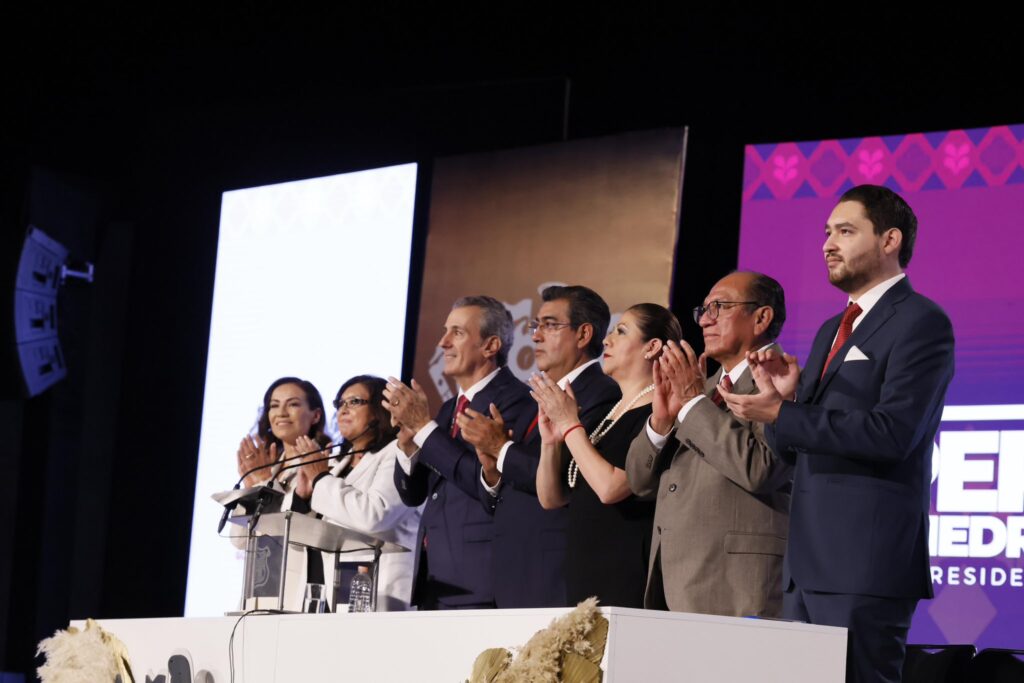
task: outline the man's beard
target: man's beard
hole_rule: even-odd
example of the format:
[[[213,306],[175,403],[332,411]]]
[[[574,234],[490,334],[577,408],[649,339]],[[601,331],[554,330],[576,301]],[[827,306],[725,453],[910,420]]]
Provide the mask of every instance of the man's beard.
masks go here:
[[[847,293],[855,292],[860,290],[871,281],[878,269],[878,265],[881,261],[880,253],[872,264],[869,254],[864,254],[852,264],[856,269],[850,267],[850,262],[844,259],[840,263],[838,269],[828,269],[828,279],[832,285]]]
[[[845,268],[845,261],[842,267],[836,270],[829,270],[828,277],[831,284],[844,292],[850,293],[858,290],[870,280],[864,272],[855,273]]]

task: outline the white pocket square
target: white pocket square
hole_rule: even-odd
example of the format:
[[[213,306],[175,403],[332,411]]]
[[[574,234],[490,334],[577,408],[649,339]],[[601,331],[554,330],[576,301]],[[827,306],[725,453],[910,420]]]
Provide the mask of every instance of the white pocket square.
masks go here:
[[[855,361],[869,360],[868,356],[865,355],[860,349],[855,346],[852,346],[844,358],[844,362]]]

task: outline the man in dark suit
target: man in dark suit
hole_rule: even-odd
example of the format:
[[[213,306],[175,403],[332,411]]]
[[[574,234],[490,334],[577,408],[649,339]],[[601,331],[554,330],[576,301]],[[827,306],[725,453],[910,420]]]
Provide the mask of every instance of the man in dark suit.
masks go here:
[[[762,352],[750,356],[760,393],[752,397],[725,393],[730,409],[745,418],[767,423],[766,436],[776,454],[796,461],[789,541],[784,566],[784,616],[849,629],[847,675],[849,681],[899,681],[908,631],[918,599],[932,597],[928,551],[931,456],[947,387],[953,375],[954,341],[950,320],[938,305],[913,290],[903,271],[911,259],[917,228],[917,218],[903,199],[885,187],[862,185],[845,192],[827,221],[824,254],[830,282],[850,296],[847,309],[821,326],[802,373],[791,356]]]
[[[524,411],[508,438],[503,412],[496,410],[489,416],[469,410],[458,420],[467,441],[475,445],[483,467],[481,484],[486,493],[481,496],[495,521],[493,570],[497,607],[505,608],[565,606],[565,533],[567,509],[544,510],[537,499],[535,482],[540,453],[540,435],[536,425],[536,404],[530,411]],[[543,303],[531,324],[537,367],[563,386],[570,383],[579,403],[581,421],[589,433],[621,397],[617,384],[603,373],[599,361],[610,320],[610,308],[597,293],[583,286],[550,286],[542,292]]]
[[[515,421],[522,411],[534,408],[527,386],[515,378],[506,366],[507,354],[512,344],[513,320],[503,303],[488,296],[473,296],[456,301],[446,321],[443,335],[438,344],[444,355],[444,374],[458,384],[458,396],[445,402],[434,420],[430,419],[426,395],[414,380],[410,388],[394,378],[389,378],[384,404],[402,430],[398,441],[406,457],[399,455],[394,482],[405,505],[418,506],[425,502],[417,545],[418,560],[412,600],[421,609],[482,608],[495,606],[491,566],[493,520],[481,507],[479,481],[481,467],[474,448],[466,443],[455,420],[457,414],[471,408],[481,412],[493,405]]]
[[[738,419],[723,407],[717,386],[725,384],[741,395],[757,391],[746,360],[750,351],[772,348],[786,318],[783,288],[774,279],[760,273],[734,272],[717,282],[693,315],[703,331],[706,355],[721,364],[721,372],[707,379],[703,361],[686,343],[669,342],[656,364],[653,410],[646,429],[633,440],[625,466],[631,490],[641,498],[657,500],[645,602],[646,608],[734,616],[781,616],[782,606],[781,574],[787,531],[792,469],[769,450],[761,424]]]

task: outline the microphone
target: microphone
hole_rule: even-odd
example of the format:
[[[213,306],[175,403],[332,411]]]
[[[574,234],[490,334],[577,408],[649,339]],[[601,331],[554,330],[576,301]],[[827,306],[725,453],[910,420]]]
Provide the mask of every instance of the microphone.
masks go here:
[[[303,457],[329,449],[333,449],[335,446],[340,445],[332,442],[318,449],[309,452],[296,455],[252,468],[244,472],[231,489],[236,491],[239,490],[243,481],[251,474],[263,469]],[[238,504],[238,500],[226,505],[218,524],[217,529],[218,535],[222,532],[231,513]]]
[[[336,456],[330,455],[303,462],[287,465],[282,467],[279,472],[304,466],[310,464],[311,464],[330,460]],[[344,453],[343,455],[353,455],[368,452],[369,449],[359,449],[357,450],[351,450]]]
[[[278,472],[310,464],[329,460],[336,456],[330,455],[307,462],[299,462],[288,465],[284,464],[320,452],[333,450],[334,447],[339,446],[346,442],[340,443],[330,443],[314,450],[255,467],[243,473],[232,489],[239,490],[242,482],[251,474],[260,470],[277,465],[283,465]],[[231,513],[240,501],[235,501],[226,505],[218,524],[217,533],[221,533]],[[366,452],[368,449],[347,451],[346,455]]]
[[[221,534],[231,513],[237,505],[237,500],[234,502],[224,506],[224,510],[217,526],[217,535]],[[233,490],[238,490],[240,485],[236,484]]]
[[[233,488],[238,489],[243,481],[251,474],[263,469],[271,467],[321,452],[325,450],[329,450],[342,444],[331,442],[317,449],[308,452],[302,453],[278,460],[274,462],[264,464],[250,469],[244,472],[239,479]]]

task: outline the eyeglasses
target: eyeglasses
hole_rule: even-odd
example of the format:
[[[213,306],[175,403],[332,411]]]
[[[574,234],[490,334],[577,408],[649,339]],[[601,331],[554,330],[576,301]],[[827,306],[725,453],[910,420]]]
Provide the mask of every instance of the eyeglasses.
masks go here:
[[[535,334],[540,328],[546,333],[552,333],[564,327],[572,327],[572,323],[568,322],[545,321],[533,320],[528,325],[528,329],[531,334]]]
[[[345,406],[351,410],[359,406],[367,405],[371,402],[369,400],[357,397],[353,397],[346,400],[342,399],[334,399],[333,404],[334,408],[339,411]]]
[[[721,309],[728,309],[734,306],[741,305],[758,305],[757,301],[724,301],[714,300],[705,305],[698,306],[693,309],[693,317],[696,323],[700,324],[700,320],[706,313],[711,320],[716,320],[719,316]]]

